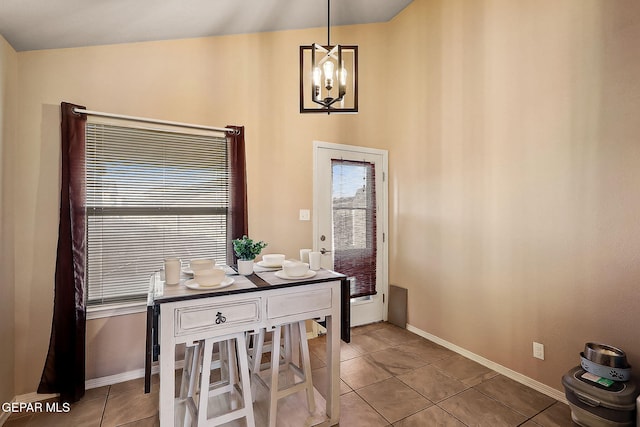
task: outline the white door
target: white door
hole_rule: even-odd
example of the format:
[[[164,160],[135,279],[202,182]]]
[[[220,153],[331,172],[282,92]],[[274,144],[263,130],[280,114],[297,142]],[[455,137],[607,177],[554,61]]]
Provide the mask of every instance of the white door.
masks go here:
[[[386,237],[387,223],[387,151],[367,148],[314,141],[314,189],[313,242],[314,250],[323,252],[322,266],[342,273],[349,277],[351,288],[351,325],[355,326],[385,320],[387,316],[387,296],[388,292],[387,259],[388,254]]]

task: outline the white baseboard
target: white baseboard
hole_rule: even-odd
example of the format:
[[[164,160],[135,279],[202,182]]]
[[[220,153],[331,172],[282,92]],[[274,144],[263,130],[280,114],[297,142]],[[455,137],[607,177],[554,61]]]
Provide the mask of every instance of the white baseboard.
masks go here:
[[[92,389],[105,386],[111,385],[136,379],[144,377],[144,369],[136,369],[138,370],[129,371],[118,374],[102,377],[92,379],[85,381],[85,389]],[[153,366],[152,370],[152,374],[157,373],[159,370],[157,366]]]
[[[308,339],[312,339],[317,337],[321,335],[325,335],[327,332],[326,328],[316,321],[312,321],[312,330],[306,334]]]
[[[41,401],[57,397],[59,394],[38,394],[36,391],[31,393],[24,394],[22,395],[16,396],[12,399],[11,403],[17,402],[18,403],[32,403]],[[2,411],[0,414],[0,427],[9,419],[11,413]]]
[[[13,402],[17,402],[32,403],[45,400],[52,398],[58,397],[58,394],[40,394],[36,392],[32,392],[14,397]]]
[[[145,369],[138,369],[113,375],[91,379],[85,381],[85,389],[91,389],[133,380],[144,377]],[[20,402],[31,403],[41,401],[59,396],[59,394],[41,394],[34,392],[29,393],[16,396],[13,400],[15,402]],[[184,365],[184,360],[178,360],[176,363],[176,369],[181,369]],[[152,374],[157,374],[159,371],[159,365],[153,365],[151,370]],[[0,416],[0,422],[4,414],[3,412]],[[1,421],[0,426],[3,425]]]
[[[488,368],[493,370],[511,379],[529,387],[552,398],[562,402],[567,403],[564,393],[549,386],[496,363],[456,345],[413,326],[408,323],[406,329],[433,342],[449,349]]]
[[[108,376],[87,380],[85,383],[85,389],[91,389],[133,380],[144,377],[145,372],[144,367],[140,369],[134,370]],[[176,360],[175,365],[176,369],[182,369],[184,365],[184,360]],[[156,364],[152,366],[151,373],[155,374],[159,373],[159,365]]]
[[[85,389],[91,389],[111,385],[144,377],[144,368],[134,370],[112,375],[91,379],[85,381]],[[14,397],[14,401],[19,402],[34,402],[41,401],[59,396],[56,394],[40,394],[33,392]],[[176,360],[176,369],[181,369],[184,365],[184,360]],[[156,374],[159,373],[159,365],[152,365],[152,374]],[[312,340],[316,335],[312,332],[307,332],[307,338]],[[319,325],[317,326],[323,330],[325,329]],[[0,414],[0,421],[2,421],[2,414]]]

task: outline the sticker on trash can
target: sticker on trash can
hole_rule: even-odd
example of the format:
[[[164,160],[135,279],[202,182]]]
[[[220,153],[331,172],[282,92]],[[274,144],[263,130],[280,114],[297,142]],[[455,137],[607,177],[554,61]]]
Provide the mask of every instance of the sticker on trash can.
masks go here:
[[[602,385],[606,387],[609,387],[614,384],[614,381],[604,378],[588,372],[585,372],[581,377],[585,379]]]

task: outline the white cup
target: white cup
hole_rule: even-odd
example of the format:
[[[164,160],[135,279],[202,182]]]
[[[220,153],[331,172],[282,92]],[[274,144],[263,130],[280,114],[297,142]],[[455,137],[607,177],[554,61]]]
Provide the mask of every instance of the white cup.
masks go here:
[[[309,263],[309,255],[312,250],[310,249],[300,249],[300,261],[304,263]]]
[[[167,258],[164,260],[165,278],[165,283],[171,285],[178,284],[180,280],[181,267],[181,263],[180,259],[176,258]]]
[[[309,265],[311,270],[315,270],[316,271],[320,269],[321,267],[321,256],[322,256],[321,252],[317,252],[313,251],[309,253]]]

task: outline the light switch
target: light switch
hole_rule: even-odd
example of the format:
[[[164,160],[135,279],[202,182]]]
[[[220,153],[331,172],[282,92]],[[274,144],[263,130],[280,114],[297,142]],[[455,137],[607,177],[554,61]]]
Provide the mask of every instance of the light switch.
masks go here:
[[[309,221],[310,219],[310,210],[308,209],[300,209],[299,214],[299,220],[304,221]]]

